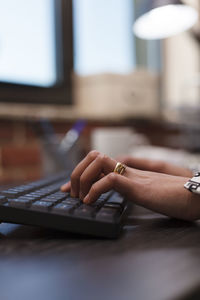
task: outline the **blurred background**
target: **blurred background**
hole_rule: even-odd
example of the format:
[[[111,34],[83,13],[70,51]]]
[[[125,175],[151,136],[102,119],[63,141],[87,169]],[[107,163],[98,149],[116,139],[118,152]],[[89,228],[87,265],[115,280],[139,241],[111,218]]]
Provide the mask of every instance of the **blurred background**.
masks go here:
[[[62,168],[65,160],[64,167],[68,167],[70,161],[76,162],[93,147],[114,156],[122,152],[133,155],[139,155],[170,160],[193,167],[198,164],[200,147],[200,6],[199,0],[177,1],[102,0],[6,0],[0,0],[0,184],[5,185],[39,178],[45,174]],[[156,19],[159,8],[167,5],[167,9]],[[123,141],[124,147],[119,147],[118,153],[112,151]]]

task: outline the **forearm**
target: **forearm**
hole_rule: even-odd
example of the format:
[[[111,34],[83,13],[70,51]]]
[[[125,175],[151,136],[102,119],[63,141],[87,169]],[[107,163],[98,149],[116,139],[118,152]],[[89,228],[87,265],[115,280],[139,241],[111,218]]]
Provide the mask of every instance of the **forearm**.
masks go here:
[[[135,203],[151,210],[165,215],[174,218],[181,219],[189,221],[200,219],[200,195],[195,194],[191,192],[184,188],[184,184],[188,181],[188,177],[173,176],[167,175],[161,175],[157,177],[152,176],[149,181],[149,182],[142,180],[139,179],[137,184],[133,188],[135,196],[133,199]],[[143,182],[143,184],[139,184]]]

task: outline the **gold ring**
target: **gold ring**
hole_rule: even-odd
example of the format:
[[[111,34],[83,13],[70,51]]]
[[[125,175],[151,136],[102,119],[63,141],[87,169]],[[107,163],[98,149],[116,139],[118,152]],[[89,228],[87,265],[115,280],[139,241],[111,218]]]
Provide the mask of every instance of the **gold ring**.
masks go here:
[[[119,162],[118,161],[115,167],[113,172],[116,173],[121,174],[119,175],[123,175],[124,171],[125,173],[126,166],[122,164]]]

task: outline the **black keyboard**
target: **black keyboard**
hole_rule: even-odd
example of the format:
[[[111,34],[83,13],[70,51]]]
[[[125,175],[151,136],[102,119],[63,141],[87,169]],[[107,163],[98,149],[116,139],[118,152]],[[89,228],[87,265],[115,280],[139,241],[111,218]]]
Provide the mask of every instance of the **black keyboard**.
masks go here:
[[[39,226],[83,234],[112,238],[116,238],[120,233],[127,210],[127,202],[121,195],[113,191],[102,194],[96,202],[90,205],[86,205],[79,198],[71,198],[69,193],[64,193],[60,191],[60,186],[67,181],[66,172],[49,177],[48,178],[11,188],[0,192],[0,221],[5,222],[38,226]]]

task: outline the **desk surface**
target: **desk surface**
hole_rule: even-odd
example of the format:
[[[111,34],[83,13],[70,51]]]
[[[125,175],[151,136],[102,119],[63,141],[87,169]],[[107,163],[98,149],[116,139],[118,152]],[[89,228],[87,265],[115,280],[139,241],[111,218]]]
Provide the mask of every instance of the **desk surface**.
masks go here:
[[[128,218],[123,232],[120,238],[116,240],[100,239],[25,226],[6,224],[0,224],[0,265],[1,299],[55,300],[66,299],[74,300],[85,299],[103,300],[134,299],[139,300],[190,299],[193,292],[197,293],[197,298],[192,297],[192,299],[200,299],[200,224],[194,224],[170,219],[143,209],[135,207],[132,215]]]

